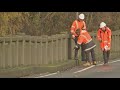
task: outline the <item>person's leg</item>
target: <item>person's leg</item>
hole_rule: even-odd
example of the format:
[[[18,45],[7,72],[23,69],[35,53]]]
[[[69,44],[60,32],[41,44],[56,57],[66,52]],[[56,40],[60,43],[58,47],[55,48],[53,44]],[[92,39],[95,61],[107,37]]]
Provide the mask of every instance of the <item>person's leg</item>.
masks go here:
[[[96,61],[94,49],[91,49],[91,54],[93,65],[96,65],[97,64]]]
[[[79,48],[77,49],[75,49],[74,59],[77,60],[78,60],[78,56],[77,58]],[[76,46],[77,44],[78,36],[77,38],[76,36],[74,40],[75,44]]]
[[[85,52],[86,54],[86,63],[82,65],[86,66],[90,66],[91,64],[90,65],[90,60],[89,55],[90,51]]]
[[[91,53],[92,61],[96,61],[95,56],[95,54],[94,49],[91,49]]]
[[[79,65],[78,54],[78,52],[79,48],[77,49],[75,49],[75,57],[74,58],[76,62],[76,65]]]
[[[108,63],[110,55],[110,51],[111,50],[107,51],[107,63]]]
[[[74,59],[77,60],[78,60],[78,50],[80,49],[75,49]]]
[[[74,58],[76,61],[76,65],[79,65],[78,54],[78,52],[79,48],[78,48],[76,49],[75,50]],[[75,44],[76,46],[77,44],[78,36],[77,38],[76,36],[74,40]]]
[[[74,40],[75,44],[76,46],[77,44],[78,36],[77,38],[76,36]]]
[[[89,51],[85,52],[86,54],[86,61],[89,61]]]
[[[81,61],[86,61],[86,54],[84,50],[84,44],[81,44]]]
[[[107,51],[104,50],[103,53],[104,64],[108,63],[107,62]]]

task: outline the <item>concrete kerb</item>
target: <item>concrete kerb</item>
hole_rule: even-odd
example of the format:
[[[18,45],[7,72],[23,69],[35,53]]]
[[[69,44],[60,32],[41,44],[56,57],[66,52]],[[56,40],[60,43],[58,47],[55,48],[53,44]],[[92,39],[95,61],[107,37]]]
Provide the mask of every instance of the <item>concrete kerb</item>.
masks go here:
[[[70,68],[75,67],[75,61],[73,60],[69,60],[69,61],[61,63],[62,64],[50,65],[36,66],[30,66],[22,67],[24,66],[13,68],[6,69],[8,68],[4,69],[0,69],[0,78],[17,78],[30,75],[34,74],[43,73],[50,72],[50,73],[59,71],[63,71]]]

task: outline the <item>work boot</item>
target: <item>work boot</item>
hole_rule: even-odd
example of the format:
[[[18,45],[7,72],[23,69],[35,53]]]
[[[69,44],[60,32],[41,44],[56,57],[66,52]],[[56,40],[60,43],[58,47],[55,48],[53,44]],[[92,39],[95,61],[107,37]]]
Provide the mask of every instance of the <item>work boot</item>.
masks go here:
[[[98,63],[95,61],[93,61],[93,65],[96,65]]]
[[[108,61],[106,60],[104,60],[104,64],[105,66],[108,65]]]
[[[93,62],[91,61],[88,62],[92,65],[93,65]]]
[[[108,63],[105,63],[102,65],[107,66],[108,66]]]
[[[83,66],[90,66],[92,64],[89,62],[85,62],[87,63],[83,64]]]

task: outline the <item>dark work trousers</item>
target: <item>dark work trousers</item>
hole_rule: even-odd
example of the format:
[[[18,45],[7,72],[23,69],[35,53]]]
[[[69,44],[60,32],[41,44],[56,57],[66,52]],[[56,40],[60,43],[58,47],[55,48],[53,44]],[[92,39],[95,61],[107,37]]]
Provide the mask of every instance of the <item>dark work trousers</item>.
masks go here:
[[[82,61],[86,61],[86,53],[85,53],[83,45],[85,44],[81,44],[81,59]]]
[[[76,62],[77,67],[79,64],[78,56],[78,52],[79,48],[77,48],[75,49],[74,58]],[[76,46],[77,44],[78,36],[77,38],[76,36],[74,40],[75,44]]]
[[[91,61],[90,59],[90,55],[91,53],[92,61],[96,61],[95,56],[95,54],[94,49],[92,49],[90,50],[85,52],[86,54],[86,61],[90,62]]]
[[[108,63],[110,54],[110,49],[109,51],[105,51],[104,49],[103,54],[104,64],[107,63]]]
[[[84,51],[83,44],[81,44],[81,60],[84,61],[86,60],[86,55]],[[79,48],[77,49],[75,49],[75,59],[77,57]],[[76,45],[77,45],[78,36],[77,38],[76,36],[74,40]]]

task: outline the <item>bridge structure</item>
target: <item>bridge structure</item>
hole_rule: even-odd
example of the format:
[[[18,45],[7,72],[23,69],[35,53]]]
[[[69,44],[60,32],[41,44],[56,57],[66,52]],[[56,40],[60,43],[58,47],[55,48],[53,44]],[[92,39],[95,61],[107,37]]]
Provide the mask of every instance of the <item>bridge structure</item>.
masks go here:
[[[71,38],[70,34],[66,33],[63,32],[63,33],[50,36],[45,35],[41,36],[33,36],[25,35],[21,36],[17,35],[16,36],[0,37],[0,76],[3,77],[6,75],[6,77],[12,75],[10,76],[18,77],[24,75],[28,75],[32,73],[35,73],[50,72],[48,71],[53,72],[66,69],[69,68],[71,68],[75,66],[74,53],[74,42]],[[120,33],[118,32],[112,32],[112,44],[110,57],[111,61],[113,59],[120,58]],[[92,36],[92,37],[96,45],[97,45],[95,49],[96,59],[96,60],[100,62],[103,61],[102,51],[100,49],[99,42],[98,42],[96,37],[96,33],[93,32],[89,34]],[[79,50],[79,55],[78,55],[80,62],[81,56],[81,50]],[[11,73],[10,75],[8,74]],[[15,73],[16,72],[18,73]]]

